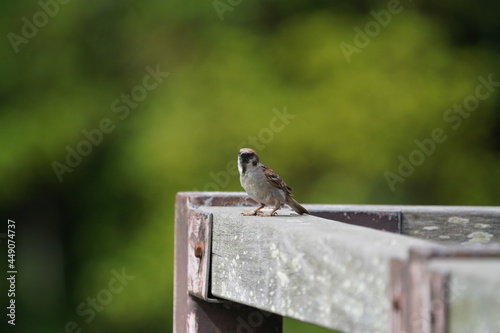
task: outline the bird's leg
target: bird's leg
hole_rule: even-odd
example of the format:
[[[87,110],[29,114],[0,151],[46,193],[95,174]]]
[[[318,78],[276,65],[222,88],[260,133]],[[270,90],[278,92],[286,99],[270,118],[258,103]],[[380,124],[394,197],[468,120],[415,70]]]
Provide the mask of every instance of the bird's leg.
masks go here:
[[[251,212],[247,213],[242,213],[243,216],[253,216],[257,215],[260,210],[265,207],[265,204],[261,203],[261,206],[257,208]]]
[[[278,203],[272,211],[268,214],[261,215],[264,216],[272,216],[277,215],[276,211],[281,208],[281,203]]]

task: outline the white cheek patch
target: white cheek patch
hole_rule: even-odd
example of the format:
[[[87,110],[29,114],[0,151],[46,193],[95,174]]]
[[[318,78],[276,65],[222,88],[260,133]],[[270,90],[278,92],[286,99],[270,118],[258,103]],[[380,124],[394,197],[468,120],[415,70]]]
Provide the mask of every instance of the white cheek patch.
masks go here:
[[[243,165],[242,167],[241,161],[238,157],[238,170],[240,174],[243,174],[244,172]]]

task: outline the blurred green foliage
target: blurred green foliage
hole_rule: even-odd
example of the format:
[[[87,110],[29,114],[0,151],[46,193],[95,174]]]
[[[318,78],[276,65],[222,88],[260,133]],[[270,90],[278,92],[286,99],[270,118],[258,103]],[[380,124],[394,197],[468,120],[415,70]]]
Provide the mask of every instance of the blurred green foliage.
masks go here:
[[[50,8],[55,14],[26,42],[13,47],[8,33],[23,34],[24,21],[44,9],[35,1],[2,2],[0,27],[6,37],[0,52],[0,143],[0,191],[2,215],[18,223],[19,295],[18,331],[62,332],[68,321],[75,321],[84,332],[170,332],[172,325],[173,235],[174,193],[194,189],[241,190],[237,175],[226,181],[227,163],[235,159],[241,143],[253,137],[263,162],[273,167],[295,190],[297,200],[307,203],[353,203],[498,205],[500,177],[499,93],[494,90],[455,130],[443,119],[444,112],[474,93],[480,76],[499,82],[499,3],[463,1],[445,3],[401,1],[402,10],[348,61],[339,46],[343,42],[354,45],[355,26],[364,31],[366,23],[375,20],[370,12],[388,9],[385,1],[355,1],[347,3],[322,1],[290,1],[244,2],[219,16],[211,2],[159,1],[73,1]],[[413,172],[391,190],[384,173],[398,173],[399,156],[406,158],[418,147],[413,141],[429,139],[434,128],[442,128],[448,137]],[[95,297],[123,267],[135,278],[87,323],[76,308],[89,297]],[[60,183],[52,163],[67,164],[67,146],[75,150],[86,138],[82,132],[95,130],[106,117],[114,126],[70,172],[63,173]],[[122,101],[122,94],[131,94],[142,85],[150,67],[170,74],[133,107]],[[294,116],[282,130],[269,132],[276,109]],[[126,117],[111,106],[116,99],[129,110]],[[305,328],[289,320],[286,332],[302,332]]]

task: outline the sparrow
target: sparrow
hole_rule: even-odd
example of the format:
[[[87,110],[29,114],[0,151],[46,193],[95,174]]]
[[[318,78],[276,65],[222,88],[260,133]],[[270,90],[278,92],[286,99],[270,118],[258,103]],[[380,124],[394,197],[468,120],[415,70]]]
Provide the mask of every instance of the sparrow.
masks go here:
[[[238,159],[238,168],[240,175],[240,181],[241,185],[249,196],[254,200],[260,203],[260,207],[248,213],[241,213],[245,216],[254,216],[260,214],[263,216],[271,216],[276,215],[276,211],[281,208],[281,204],[284,203],[291,207],[297,214],[310,214],[308,210],[302,206],[295,200],[291,196],[292,188],[286,185],[279,175],[270,168],[260,163],[259,157],[256,152],[248,148],[243,148],[239,150]],[[267,205],[274,206],[273,210],[268,214],[263,214],[259,211]]]

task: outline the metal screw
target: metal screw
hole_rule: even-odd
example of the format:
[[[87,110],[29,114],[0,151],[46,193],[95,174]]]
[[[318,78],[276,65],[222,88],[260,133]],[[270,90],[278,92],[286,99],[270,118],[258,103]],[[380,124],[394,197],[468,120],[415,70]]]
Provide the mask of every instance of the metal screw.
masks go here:
[[[194,251],[195,253],[195,257],[200,258],[202,257],[203,251],[203,246],[202,242],[197,242],[195,245]]]

